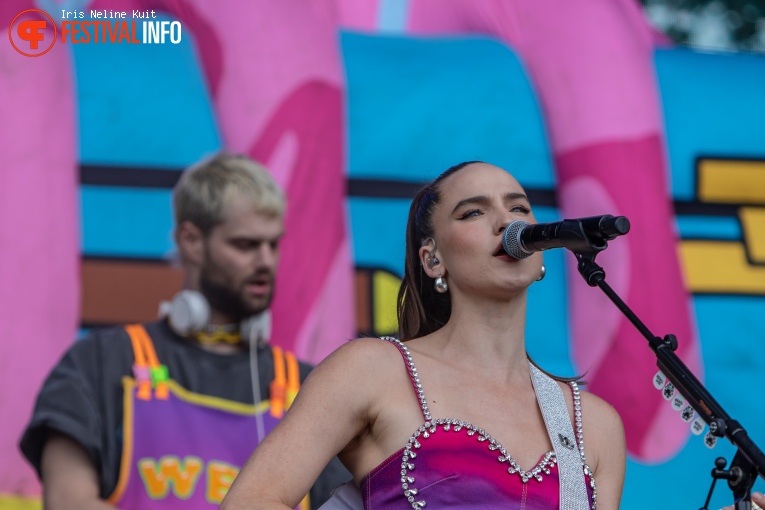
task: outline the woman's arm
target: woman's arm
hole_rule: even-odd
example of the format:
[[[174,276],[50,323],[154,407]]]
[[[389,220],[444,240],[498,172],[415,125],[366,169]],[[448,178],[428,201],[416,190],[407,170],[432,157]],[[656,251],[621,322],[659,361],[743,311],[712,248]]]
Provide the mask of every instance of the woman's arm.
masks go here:
[[[581,392],[582,412],[585,454],[589,465],[593,471],[597,490],[597,501],[599,510],[618,510],[623,489],[626,466],[626,446],[623,426],[620,416],[612,406],[600,398],[587,392]]]
[[[370,407],[382,385],[380,380],[385,364],[379,362],[381,349],[385,350],[386,344],[378,339],[358,339],[344,345],[316,367],[306,380],[292,406],[283,419],[258,447],[242,469],[221,505],[221,510],[293,509],[304,496],[329,460],[363,432],[370,422]],[[386,349],[384,358],[389,354]]]

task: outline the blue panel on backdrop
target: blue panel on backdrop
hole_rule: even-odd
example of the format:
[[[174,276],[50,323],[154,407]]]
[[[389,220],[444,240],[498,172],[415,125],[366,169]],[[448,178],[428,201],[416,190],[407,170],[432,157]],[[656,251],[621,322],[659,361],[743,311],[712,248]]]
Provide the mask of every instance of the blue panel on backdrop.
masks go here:
[[[696,201],[696,165],[698,157],[741,158],[765,158],[765,127],[761,120],[765,115],[765,102],[761,99],[765,85],[765,57],[740,53],[705,53],[684,49],[660,49],[654,54],[663,108],[674,199]],[[762,375],[765,371],[765,360],[762,356],[765,334],[761,319],[765,306],[764,296],[712,296],[694,296],[693,300],[705,370],[702,378],[705,385],[726,411],[745,426],[753,440],[762,448],[765,443],[765,409],[755,403],[763,388]],[[720,439],[715,450],[706,449],[700,437],[691,436],[687,446],[668,462],[656,465],[645,465],[629,460],[623,508],[701,508],[711,481],[710,472],[718,455],[731,461],[735,451],[726,439]],[[741,222],[737,216],[681,215],[676,219],[682,238],[741,240]],[[718,508],[732,503],[731,492],[724,483],[718,484],[710,508]],[[759,479],[754,488],[763,491],[765,484]],[[671,491],[659,489],[658,483],[671,485]]]
[[[765,122],[765,102],[762,95],[765,90],[765,57],[741,53],[712,54],[683,49],[662,49],[655,52],[655,60],[666,128],[667,145],[671,167],[673,193],[676,199],[687,200],[695,198],[695,161],[698,156],[718,156],[738,158],[752,157],[765,158]]]
[[[679,231],[681,238],[686,239],[708,239],[731,240],[740,241],[742,237],[741,225],[737,217],[723,217],[683,215],[676,218]]]
[[[412,200],[406,199],[349,197],[349,208],[350,226],[354,261],[357,266],[383,268],[400,277],[403,273],[404,265],[404,236],[409,206]]]
[[[502,43],[484,37],[434,38],[387,37],[343,33],[341,38],[348,90],[349,170],[351,177],[376,178],[422,181],[432,178],[453,164],[468,160],[484,160],[507,169],[526,186],[552,188],[554,179],[542,116],[527,76],[517,56]]]
[[[567,296],[565,290],[565,259],[574,255],[563,248],[544,252],[544,262],[547,272],[543,281],[532,284],[528,293],[526,340],[527,350],[534,361],[552,374],[569,377],[577,374],[570,357]],[[553,208],[536,206],[533,211],[538,222],[550,222],[562,219],[557,210]]]
[[[77,78],[76,83],[79,106],[80,146],[80,159],[82,163],[124,166],[140,166],[177,168],[186,166],[205,154],[217,150],[221,144],[206,86],[193,49],[190,30],[182,31],[182,41],[178,44],[88,44],[72,45]],[[158,21],[172,18],[157,16]],[[137,23],[139,35],[142,23]]]
[[[136,257],[143,258],[165,258],[173,251],[171,189],[156,189],[97,186],[81,186],[82,247],[84,256]]]
[[[761,320],[765,305],[765,296],[695,296],[693,300],[699,329],[702,339],[702,353],[705,367],[704,384],[728,414],[737,419],[748,431],[751,439],[761,448],[765,447],[765,409],[761,404],[762,376],[765,372],[765,357],[752,353],[762,353],[765,342],[765,328]],[[701,508],[711,481],[710,472],[718,455],[727,458],[729,464],[735,452],[727,439],[720,439],[713,451],[707,448],[700,437],[691,436],[688,445],[669,462],[656,465],[643,465],[629,460],[623,502],[630,504],[629,508]],[[725,484],[718,483],[710,509],[732,504],[731,493]],[[755,485],[756,490],[765,491],[765,483],[759,478]],[[671,491],[658,490],[656,483],[671,486]],[[669,504],[679,500],[683,504]]]

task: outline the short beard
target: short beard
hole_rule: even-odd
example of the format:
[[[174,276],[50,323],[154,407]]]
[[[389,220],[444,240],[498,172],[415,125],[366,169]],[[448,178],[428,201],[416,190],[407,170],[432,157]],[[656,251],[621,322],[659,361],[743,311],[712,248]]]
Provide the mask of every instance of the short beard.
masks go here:
[[[270,303],[270,299],[263,307],[254,308],[245,302],[240,294],[228,287],[209,278],[208,271],[202,270],[200,277],[200,290],[207,300],[211,308],[229,317],[235,322],[239,322],[266,309]]]

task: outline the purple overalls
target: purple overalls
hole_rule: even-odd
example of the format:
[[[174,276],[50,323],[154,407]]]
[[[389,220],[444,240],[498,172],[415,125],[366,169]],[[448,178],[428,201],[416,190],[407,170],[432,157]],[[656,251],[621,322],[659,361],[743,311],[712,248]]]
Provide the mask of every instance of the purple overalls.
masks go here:
[[[275,379],[271,384],[271,399],[252,405],[189,392],[170,379],[165,366],[158,362],[150,337],[141,325],[126,326],[135,353],[134,378],[123,377],[124,399],[123,446],[118,484],[108,502],[123,510],[208,510],[217,509],[241,467],[262,438],[257,438],[256,413],[263,417],[266,434],[272,430],[291,403],[299,387],[299,370],[295,357],[274,346]],[[297,508],[301,510],[308,510],[310,506],[307,495]]]

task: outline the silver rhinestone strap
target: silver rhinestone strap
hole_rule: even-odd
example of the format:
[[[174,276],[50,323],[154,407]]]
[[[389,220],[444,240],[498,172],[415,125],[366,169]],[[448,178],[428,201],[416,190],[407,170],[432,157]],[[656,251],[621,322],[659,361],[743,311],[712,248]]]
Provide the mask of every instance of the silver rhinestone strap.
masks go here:
[[[576,435],[579,453],[582,460],[584,473],[589,479],[589,484],[592,491],[592,510],[596,510],[597,498],[597,490],[594,475],[586,462],[584,446],[582,419],[581,400],[580,391],[578,385],[575,381],[571,381],[567,384],[571,387],[573,399],[575,417]]]
[[[404,343],[397,339],[392,337],[382,337],[382,339],[394,344],[398,349],[404,359],[409,375],[423,414],[425,421],[428,422],[432,421],[431,415],[427,403],[422,387],[422,385],[415,366],[414,365],[412,357]]]
[[[589,510],[589,503],[583,468],[582,451],[576,451],[576,440],[563,393],[558,383],[542,372],[534,364],[529,363],[532,382],[540,409],[557,458],[560,490],[560,510]]]
[[[572,390],[575,418],[576,434],[578,449],[583,463],[586,463],[586,459],[584,449],[584,445],[582,421],[581,402],[580,391],[576,382],[570,380],[569,384]]]

